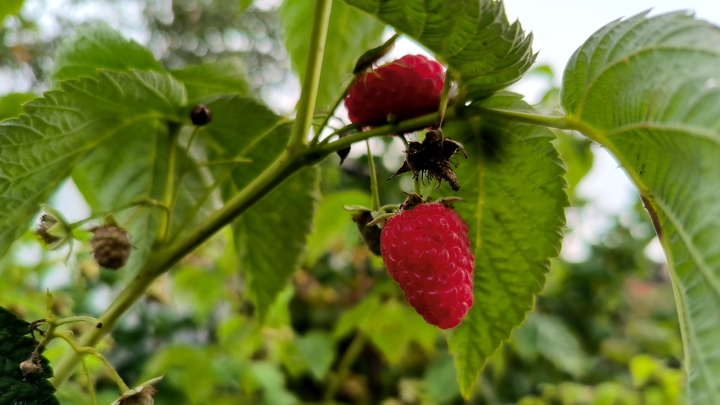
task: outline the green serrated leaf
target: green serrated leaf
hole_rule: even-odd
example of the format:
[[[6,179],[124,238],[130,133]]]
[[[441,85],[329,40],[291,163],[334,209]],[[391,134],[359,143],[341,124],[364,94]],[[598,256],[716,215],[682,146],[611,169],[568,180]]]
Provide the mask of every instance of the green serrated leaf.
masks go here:
[[[692,404],[720,404],[720,350],[717,343],[720,339],[720,318],[716,315],[720,300],[720,257],[715,253],[720,230],[720,105],[720,28],[696,19],[688,13],[680,12],[651,17],[645,13],[609,24],[595,33],[575,52],[565,71],[561,102],[570,122],[575,122],[580,130],[612,152],[639,189],[655,225],[669,261],[685,350],[684,364],[687,371],[688,401]]]
[[[36,346],[35,342],[29,337],[29,324],[4,308],[0,306],[0,405],[26,404],[31,405],[55,405],[59,403],[54,395],[55,389],[48,380],[52,375],[52,370],[47,359],[40,355],[40,364],[42,368],[42,372],[31,373],[25,376],[20,369],[20,363],[29,359]]]
[[[247,81],[245,66],[240,58],[234,57],[212,63],[209,63],[178,70],[171,71],[171,74],[185,85],[188,95],[188,104],[195,104],[200,101],[207,98],[225,95],[229,95],[250,96],[250,87]]]
[[[545,281],[545,274],[549,269],[549,258],[556,256],[560,247],[561,230],[564,225],[564,209],[568,204],[563,176],[564,171],[556,150],[551,143],[555,136],[547,128],[490,120],[446,123],[445,135],[463,143],[468,156],[468,161],[462,161],[456,171],[462,188],[455,194],[466,201],[453,204],[456,210],[468,224],[475,257],[474,286],[474,304],[461,324],[454,331],[450,339],[450,350],[455,358],[458,381],[463,395],[467,397],[471,392],[485,361],[524,319],[527,312],[532,309],[535,294],[541,291]],[[506,92],[482,102],[483,107],[534,111],[517,96]]]
[[[531,48],[532,34],[525,36],[519,22],[509,24],[501,1],[487,0],[345,0],[345,2],[362,10],[411,37],[432,51],[455,71],[461,80],[468,100],[485,98],[517,81],[529,70],[535,59]]]
[[[341,94],[345,86],[353,76],[352,72],[357,59],[363,52],[382,43],[381,37],[384,27],[376,21],[341,2],[340,0],[334,0],[328,30],[328,40],[326,44],[319,90],[316,103],[316,110],[327,110]],[[285,27],[285,43],[291,57],[294,66],[302,79],[304,73],[308,56],[314,10],[313,3],[304,1],[285,1],[281,7],[279,12]]]
[[[57,80],[76,79],[82,77],[97,77],[99,69],[123,72],[132,69],[157,71],[164,73],[164,69],[149,50],[134,41],[128,39],[105,23],[96,23],[79,28],[76,34],[64,40],[58,47],[53,60],[54,66],[53,77]]]
[[[0,4],[0,25],[8,15],[17,15],[20,11],[25,0],[3,0]]]
[[[18,116],[24,112],[22,104],[36,98],[36,95],[29,93],[12,93],[4,96],[0,97],[0,121]]]
[[[290,276],[295,270],[304,251],[307,237],[311,230],[318,190],[318,170],[314,167],[301,170],[261,200],[232,225],[242,267],[249,279],[250,288],[255,298],[259,314],[263,317],[279,292],[284,288]],[[226,97],[209,104],[214,116],[213,122],[206,127],[210,136],[208,141],[216,159],[248,158],[252,163],[218,168],[214,171],[217,177],[230,176],[232,186],[223,188],[223,195],[227,199],[247,185],[276,159],[285,148],[290,130],[284,119],[253,99],[237,97]]]
[[[293,272],[297,269],[305,249],[306,240],[312,228],[312,220],[315,210],[318,181],[318,169],[314,167],[301,170],[250,209],[238,220],[234,226],[243,269],[249,277],[250,287],[258,305],[258,313],[263,317],[279,292],[284,288]],[[289,135],[289,128],[282,126],[275,137],[282,139],[282,148]],[[236,183],[245,181],[247,174],[236,172],[233,178]],[[279,144],[274,138],[273,143]],[[254,161],[261,160],[254,157]]]
[[[128,74],[101,72],[97,80],[88,78],[62,82],[62,90],[45,93],[44,97],[25,104],[26,115],[0,123],[0,204],[0,256],[4,255],[11,243],[23,233],[29,220],[60,182],[68,176],[73,168],[83,156],[111,137],[121,134],[141,122],[155,122],[159,120],[176,120],[177,108],[185,103],[185,89],[167,74],[134,71]]]

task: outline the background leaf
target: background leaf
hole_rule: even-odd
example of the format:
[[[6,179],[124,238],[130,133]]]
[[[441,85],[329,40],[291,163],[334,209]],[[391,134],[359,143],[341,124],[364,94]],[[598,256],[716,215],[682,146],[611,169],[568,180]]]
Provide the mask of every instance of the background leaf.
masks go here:
[[[314,220],[313,233],[309,236],[307,245],[307,255],[306,260],[309,265],[314,265],[317,260],[328,251],[333,241],[337,241],[344,237],[347,233],[348,228],[355,230],[357,228],[355,224],[349,221],[351,217],[352,213],[345,210],[342,206],[351,205],[355,205],[370,206],[370,196],[365,192],[358,190],[347,190],[331,193],[323,194],[317,210],[317,214]]]
[[[513,340],[523,357],[533,360],[537,355],[541,355],[559,369],[572,375],[578,377],[582,375],[587,361],[586,357],[577,338],[569,327],[557,316],[533,312],[528,315],[524,324],[513,332]]]
[[[312,227],[318,190],[318,169],[313,167],[301,170],[257,203],[233,224],[238,253],[261,317],[263,317],[298,265]],[[232,185],[223,189],[224,198],[229,198],[248,184],[275,160],[284,149],[290,132],[290,126],[284,123],[285,119],[275,114],[258,102],[247,98],[234,97],[220,99],[210,104],[215,119],[207,128],[216,155],[225,159],[244,158],[252,161],[216,169],[216,177],[229,176]]]
[[[297,343],[299,353],[305,361],[312,375],[316,380],[321,381],[332,364],[335,357],[335,350],[334,343],[331,337],[327,332],[316,330],[308,333],[303,336],[298,338]]]
[[[566,69],[562,92],[562,105],[570,119],[580,123],[584,133],[605,146],[612,152],[637,186],[656,227],[670,264],[685,350],[689,404],[720,404],[720,346],[720,318],[716,315],[720,300],[720,257],[717,253],[717,241],[720,237],[720,116],[720,29],[707,23],[695,20],[688,13],[673,13],[650,18],[644,13],[626,20],[614,22],[597,31],[573,56]]]
[[[524,319],[527,311],[532,310],[534,295],[542,290],[549,267],[549,258],[556,256],[560,247],[561,229],[564,225],[564,208],[568,204],[562,167],[556,150],[551,143],[555,136],[547,128],[488,120],[446,124],[446,135],[463,143],[469,157],[467,162],[461,162],[456,172],[462,181],[460,191],[455,193],[467,202],[455,204],[455,209],[468,224],[475,255],[474,292],[476,301],[466,317],[450,338],[450,349],[455,359],[458,381],[463,395],[468,397],[485,361]],[[482,105],[486,107],[534,111],[516,95],[504,93],[484,101]]]
[[[36,98],[37,96],[31,93],[12,93],[0,97],[0,121],[17,116],[24,112],[22,104]]]
[[[349,4],[369,13],[378,19],[419,42],[433,52],[453,69],[459,76],[465,89],[467,99],[485,98],[515,82],[530,68],[536,58],[531,49],[532,35],[525,36],[519,22],[509,23],[505,14],[502,2],[490,0],[461,0],[455,1],[433,0],[344,0]]]
[[[19,13],[25,0],[4,0],[0,5],[0,25],[8,15],[15,15]]]
[[[126,39],[104,22],[80,27],[75,35],[64,40],[58,47],[53,60],[55,69],[53,76],[57,80],[84,77],[96,77],[98,69],[121,71],[126,71],[130,69],[164,71],[162,65],[156,60],[150,51],[134,41]]]
[[[179,70],[174,70],[170,72],[175,78],[184,83],[188,94],[188,103],[192,105],[210,97],[224,95],[239,95],[246,96],[250,95],[250,89],[247,80],[245,67],[241,59],[233,57],[221,61],[194,66]]]
[[[333,0],[328,36],[322,68],[322,74],[316,104],[316,110],[327,110],[331,105],[341,94],[344,87],[348,84],[352,77],[352,72],[358,57],[367,50],[380,45],[382,41],[381,36],[384,26],[371,18],[346,5],[338,0]],[[304,1],[285,1],[280,9],[280,15],[285,27],[285,42],[295,68],[302,80],[306,66],[309,49],[309,43],[314,11],[313,3]]]
[[[0,404],[5,405],[15,404],[42,405],[54,405],[59,403],[54,395],[55,389],[48,380],[53,373],[48,361],[45,357],[40,356],[41,372],[24,375],[20,368],[20,363],[29,359],[35,348],[35,343],[29,336],[29,324],[4,308],[0,306]]]

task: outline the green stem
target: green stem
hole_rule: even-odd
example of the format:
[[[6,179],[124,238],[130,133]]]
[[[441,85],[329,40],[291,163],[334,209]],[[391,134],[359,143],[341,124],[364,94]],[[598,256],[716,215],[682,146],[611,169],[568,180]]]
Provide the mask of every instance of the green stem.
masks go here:
[[[422,195],[421,192],[420,180],[420,176],[415,176],[413,179],[413,192],[418,195]]]
[[[115,214],[121,211],[138,206],[158,207],[168,211],[169,207],[165,206],[162,202],[146,198],[136,201],[130,203],[111,212]],[[98,218],[107,216],[110,213],[103,213],[101,214],[97,214],[67,225],[69,228],[74,229],[90,221]]]
[[[87,382],[87,388],[90,399],[90,405],[97,405],[95,394],[94,383],[88,367],[84,357],[81,357],[81,367],[83,371],[86,376]]]
[[[441,126],[443,121],[447,106],[449,97],[449,93],[452,86],[452,75],[450,72],[449,67],[445,73],[444,82],[439,108],[437,115],[437,119],[435,124],[434,129],[439,129]]]
[[[177,140],[181,125],[174,123],[168,123],[169,141],[169,145],[167,166],[167,170],[163,200],[163,204],[170,208],[160,220],[158,239],[162,244],[166,239],[170,229],[172,220],[175,184],[175,165],[177,150],[176,140]]]
[[[481,107],[476,107],[470,106],[464,110],[467,116],[479,116],[489,118],[494,118],[503,120],[535,125],[561,129],[578,130],[586,129],[582,123],[568,116],[547,116],[539,114],[525,113],[516,111],[497,109],[492,109]]]
[[[175,207],[181,189],[183,179],[186,173],[186,164],[189,159],[190,151],[193,143],[200,129],[200,127],[195,126],[185,149],[185,153],[181,155],[178,161],[179,174],[178,179],[173,181],[174,190],[169,205],[169,212],[171,216],[174,211]],[[169,173],[173,173],[175,167],[171,166],[170,167]]]
[[[342,382],[346,379],[352,365],[360,354],[367,340],[367,336],[360,331],[358,331],[347,350],[345,352],[338,367],[338,370],[331,379],[325,393],[323,403],[327,404],[331,404]]]
[[[195,164],[193,168],[187,169],[187,171],[203,167],[208,167],[217,165],[221,165],[241,163],[253,163],[253,159],[241,158],[236,159],[222,160],[207,162],[199,162]]]
[[[316,145],[318,142],[322,132],[324,128],[328,125],[329,121],[334,115],[334,113],[345,98],[349,91],[351,86],[357,81],[358,77],[356,75],[349,83],[345,88],[340,96],[336,100],[333,105],[328,111],[328,113],[324,119],[318,127],[317,126],[316,132],[311,142],[311,145]],[[334,135],[336,131],[330,135]]]
[[[128,391],[130,389],[114,368],[102,354],[92,347],[80,347],[67,332],[59,332],[54,335],[59,337],[68,343],[76,354],[81,357],[88,354],[97,357],[107,368],[110,374],[111,378],[115,381],[122,392]]]
[[[98,327],[98,326],[102,327],[101,323],[98,319],[88,316],[75,316],[54,320],[48,321],[53,325],[58,326],[71,323],[81,322],[85,322],[90,323]]]
[[[375,164],[373,156],[370,149],[370,145],[369,140],[366,140],[367,154],[368,158],[368,162],[370,173],[371,188],[372,198],[372,210],[377,212],[380,208],[379,191]]]
[[[323,58],[331,11],[332,4],[332,0],[317,0],[315,10],[313,26],[310,41],[309,54],[303,80],[301,96],[297,109],[297,117],[288,144],[288,149],[292,154],[298,153],[305,144],[305,138],[312,122],[319,85]]]

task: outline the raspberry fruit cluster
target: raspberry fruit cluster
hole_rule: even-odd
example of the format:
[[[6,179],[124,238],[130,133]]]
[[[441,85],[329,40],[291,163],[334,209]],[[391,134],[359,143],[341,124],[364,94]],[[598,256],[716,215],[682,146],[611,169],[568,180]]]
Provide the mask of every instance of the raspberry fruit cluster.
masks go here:
[[[382,256],[392,278],[397,281],[404,292],[408,302],[429,323],[445,329],[457,326],[473,304],[473,277],[474,259],[468,237],[468,226],[454,210],[440,203],[418,205],[388,219],[381,232],[381,246]]]
[[[351,87],[345,102],[351,122],[381,125],[388,122],[389,117],[399,120],[403,120],[416,117],[436,111],[439,107],[444,81],[444,72],[441,64],[421,55],[406,55],[399,59],[382,66],[364,72]]]

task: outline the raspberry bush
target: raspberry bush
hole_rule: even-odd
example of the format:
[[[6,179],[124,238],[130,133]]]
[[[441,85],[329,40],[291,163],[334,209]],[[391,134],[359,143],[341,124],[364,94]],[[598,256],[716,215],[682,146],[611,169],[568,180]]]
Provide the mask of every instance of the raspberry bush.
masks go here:
[[[608,24],[586,41],[568,62],[557,103],[549,102],[547,116],[505,89],[522,78],[536,62],[530,34],[507,20],[501,0],[317,0],[284,2],[277,18],[258,26],[236,17],[258,36],[251,48],[289,55],[303,85],[295,107],[266,105],[270,79],[287,75],[267,68],[260,56],[250,60],[248,69],[240,58],[208,58],[207,63],[183,68],[104,24],[80,26],[56,47],[50,72],[53,89],[20,106],[28,97],[1,98],[0,132],[0,254],[12,261],[26,246],[31,228],[48,248],[68,255],[38,268],[54,268],[78,286],[58,300],[44,290],[49,277],[37,276],[32,283],[37,301],[28,314],[36,319],[28,324],[6,317],[26,335],[22,345],[4,344],[2,349],[15,363],[5,362],[12,378],[0,379],[0,396],[27,385],[19,376],[42,360],[39,354],[52,341],[65,341],[69,346],[47,351],[60,397],[96,392],[86,355],[97,357],[116,388],[109,402],[143,394],[145,402],[161,401],[184,385],[194,385],[178,403],[210,403],[209,392],[241,401],[288,402],[283,378],[311,378],[314,385],[303,401],[332,403],[354,395],[353,402],[377,402],[386,398],[366,397],[352,365],[371,347],[380,364],[411,366],[404,358],[426,359],[438,352],[451,353],[460,394],[471,399],[486,361],[527,317],[544,285],[551,259],[559,253],[568,200],[566,177],[573,187],[588,169],[576,161],[588,145],[561,131],[578,133],[608,149],[635,184],[667,257],[683,336],[688,402],[701,405],[718,403],[720,319],[714,312],[720,301],[720,260],[713,242],[720,238],[720,165],[720,75],[720,29],[683,12],[649,16],[647,12]],[[216,329],[191,339],[211,341],[217,351],[199,352],[191,347],[154,347],[142,356],[147,362],[146,379],[183,369],[197,373],[142,383],[137,393],[122,380],[141,373],[119,374],[96,347],[117,327],[126,313],[170,305],[169,285],[182,286],[208,302],[192,308],[197,320]],[[53,192],[70,178],[92,211],[71,221],[53,207]],[[215,371],[208,354],[230,353],[223,387],[197,382]],[[100,312],[74,295],[100,283],[113,302]],[[418,42],[431,56],[387,54],[397,38]],[[208,47],[242,48],[235,30],[222,35],[207,29]],[[363,250],[343,251],[361,237],[383,258],[391,278]],[[332,302],[325,314],[309,323],[299,301],[309,306]],[[264,37],[266,30],[284,26],[286,50]],[[249,2],[241,0],[222,16],[244,16]],[[381,136],[388,146],[380,160],[368,153]],[[38,403],[56,403],[51,390],[37,391]],[[2,306],[16,308],[11,290],[0,296]],[[201,20],[206,2],[197,2],[190,20]],[[347,150],[367,146],[368,163]],[[267,358],[283,360],[283,371],[268,368]],[[101,218],[114,218],[121,227],[102,227]],[[383,30],[392,28],[398,33],[383,43]],[[350,120],[344,123],[339,106],[345,104]],[[339,169],[336,152],[350,159]],[[72,378],[80,366],[89,379]],[[242,336],[252,343],[247,347],[233,342]],[[322,286],[323,280],[339,280],[337,287]],[[186,357],[206,367],[187,367]],[[412,188],[411,203],[399,203]],[[406,356],[407,350],[420,350],[423,356]],[[25,55],[19,46],[7,54]],[[442,205],[458,199],[453,210]],[[165,392],[154,383],[173,386]],[[50,374],[32,376],[43,382]]]

